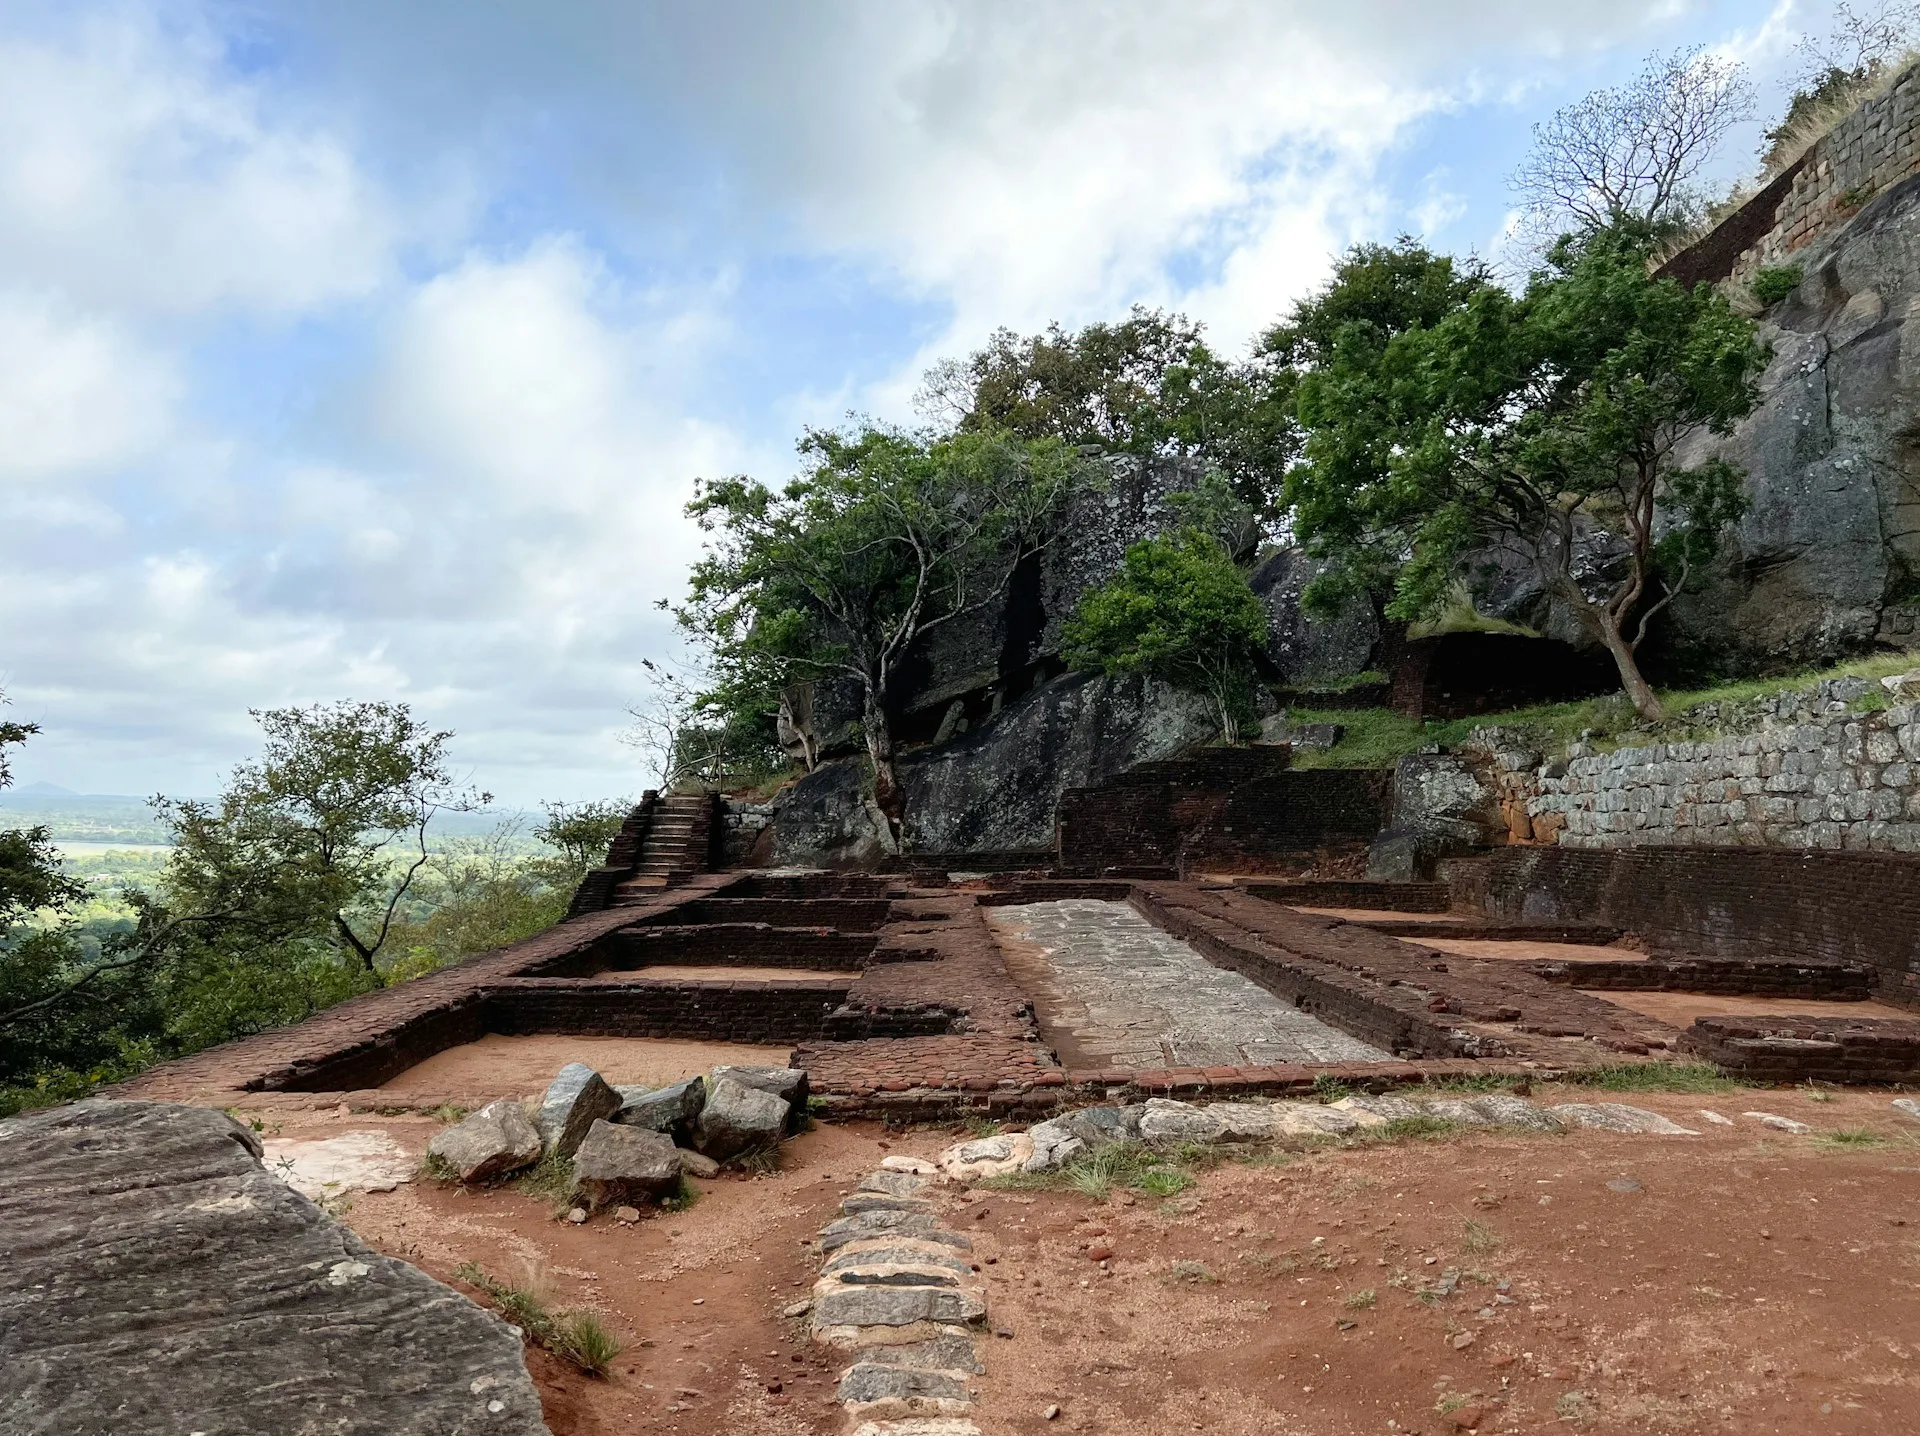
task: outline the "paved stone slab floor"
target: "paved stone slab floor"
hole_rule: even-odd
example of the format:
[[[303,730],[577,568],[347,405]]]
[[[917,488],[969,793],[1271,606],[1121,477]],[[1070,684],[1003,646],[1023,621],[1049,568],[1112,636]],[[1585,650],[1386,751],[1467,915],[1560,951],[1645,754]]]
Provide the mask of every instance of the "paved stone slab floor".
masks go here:
[[[1034,999],[1046,1036],[1068,1066],[1129,1068],[1240,1066],[1306,1062],[1340,1063],[1391,1060],[1386,1053],[1296,1009],[1239,974],[1212,965],[1185,943],[1159,930],[1123,902],[1066,900],[990,908],[986,912],[1014,975]]]

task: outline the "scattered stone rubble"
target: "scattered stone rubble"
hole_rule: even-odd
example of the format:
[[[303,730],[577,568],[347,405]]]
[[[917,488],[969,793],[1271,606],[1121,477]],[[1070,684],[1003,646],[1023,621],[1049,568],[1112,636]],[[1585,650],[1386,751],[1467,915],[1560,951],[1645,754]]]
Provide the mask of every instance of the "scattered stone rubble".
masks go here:
[[[573,1196],[580,1213],[666,1200],[678,1192],[683,1175],[713,1176],[721,1164],[772,1146],[806,1125],[808,1079],[801,1069],[721,1065],[708,1074],[654,1089],[638,1086],[614,1087],[583,1063],[564,1067],[530,1117],[523,1104],[508,1098],[496,1101],[436,1134],[427,1145],[429,1158],[462,1183],[486,1182],[529,1167],[548,1155],[573,1161]]]

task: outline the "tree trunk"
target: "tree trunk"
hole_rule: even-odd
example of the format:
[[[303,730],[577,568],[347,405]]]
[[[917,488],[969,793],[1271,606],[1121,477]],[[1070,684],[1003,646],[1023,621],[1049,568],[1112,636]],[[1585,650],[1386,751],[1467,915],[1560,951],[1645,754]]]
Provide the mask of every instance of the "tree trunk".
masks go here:
[[[874,800],[888,826],[893,850],[902,851],[905,810],[905,796],[896,772],[890,726],[883,703],[870,689],[866,697],[863,718],[866,744],[874,774]]]
[[[1633,647],[1625,638],[1610,614],[1600,611],[1594,615],[1594,626],[1616,665],[1624,690],[1640,717],[1651,722],[1660,722],[1664,715],[1658,697],[1639,670]]]

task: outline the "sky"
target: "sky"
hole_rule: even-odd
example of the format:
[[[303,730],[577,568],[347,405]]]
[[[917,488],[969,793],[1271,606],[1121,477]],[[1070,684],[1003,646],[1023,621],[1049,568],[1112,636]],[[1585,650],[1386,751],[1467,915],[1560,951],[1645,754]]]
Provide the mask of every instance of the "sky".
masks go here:
[[[510,805],[630,795],[646,785],[646,762],[620,739],[648,685],[642,661],[682,650],[659,601],[679,594],[700,537],[681,512],[697,476],[790,474],[799,432],[858,413],[907,421],[921,372],[992,333],[1117,317],[1136,302],[1186,311],[1230,354],[1320,282],[1345,245],[1412,232],[1437,248],[1498,257],[1531,125],[1593,88],[1626,80],[1649,52],[1702,44],[1748,64],[1765,112],[1783,105],[1800,33],[1828,28],[1826,0],[965,0],[661,0],[0,0],[0,682],[11,718],[41,724],[14,774],[84,792],[205,794],[258,745],[248,710],[342,698],[399,700],[446,730],[461,770]],[[1759,125],[1732,136],[1716,166],[1725,181],[1753,169]]]

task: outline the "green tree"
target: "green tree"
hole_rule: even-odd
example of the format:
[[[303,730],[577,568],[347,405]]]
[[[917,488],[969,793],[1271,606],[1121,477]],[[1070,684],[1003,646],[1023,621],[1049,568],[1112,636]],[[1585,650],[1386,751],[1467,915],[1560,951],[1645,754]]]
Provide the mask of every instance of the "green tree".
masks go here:
[[[1145,540],[1130,546],[1120,571],[1104,585],[1087,593],[1066,628],[1069,661],[1080,667],[1155,677],[1209,699],[1227,743],[1238,742],[1239,725],[1251,714],[1255,655],[1264,647],[1268,632],[1265,611],[1224,546],[1208,533],[1191,530]]]
[[[491,796],[459,788],[444,753],[450,733],[431,731],[399,703],[342,702],[253,713],[267,737],[261,758],[236,766],[217,802],[157,798],[154,805],[171,832],[174,850],[161,887],[166,913],[193,924],[181,940],[207,962],[190,963],[219,985],[227,968],[244,969],[298,1007],[307,988],[320,995],[383,982],[379,960],[400,910],[429,859],[428,829],[436,813],[484,807]]]
[[[1300,379],[1297,410],[1306,436],[1303,461],[1289,477],[1288,495],[1301,541],[1336,567],[1309,590],[1309,600],[1326,603],[1357,587],[1392,592],[1390,615],[1411,620],[1437,612],[1474,553],[1502,547],[1530,560],[1549,595],[1566,606],[1613,657],[1628,695],[1643,716],[1657,718],[1660,708],[1635,659],[1651,620],[1672,598],[1745,506],[1739,472],[1718,461],[1682,468],[1675,452],[1697,430],[1723,433],[1754,407],[1765,350],[1716,289],[1648,277],[1646,230],[1618,226],[1559,243],[1519,297],[1489,282],[1470,283],[1444,315],[1378,342],[1340,336],[1327,358]],[[1625,555],[1619,564],[1595,574],[1581,557],[1581,540],[1596,531],[1614,535]]]
[[[1021,336],[1003,328],[967,360],[948,360],[929,371],[920,397],[923,408],[961,431],[1003,431],[1028,439],[1053,438],[1115,454],[1195,457],[1222,474],[1239,498],[1264,512],[1271,507],[1287,457],[1288,420],[1283,394],[1276,403],[1265,366],[1235,366],[1214,353],[1204,340],[1202,326],[1184,316],[1136,306],[1122,322],[1093,323],[1074,333],[1054,323],[1043,334]]]
[[[688,600],[675,612],[685,628],[711,648],[720,669],[779,674],[781,681],[846,674],[858,681],[863,697],[863,725],[877,804],[898,844],[905,817],[905,797],[898,780],[888,705],[897,668],[926,633],[1000,596],[1019,562],[1049,541],[1051,516],[1072,482],[1083,477],[1083,460],[1058,438],[1027,441],[996,431],[969,431],[939,438],[869,424],[850,433],[810,432],[801,443],[804,471],[779,492],[745,477],[703,482],[688,510],[709,535],[705,556],[694,567]]]

